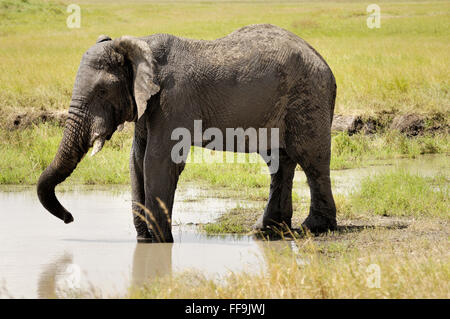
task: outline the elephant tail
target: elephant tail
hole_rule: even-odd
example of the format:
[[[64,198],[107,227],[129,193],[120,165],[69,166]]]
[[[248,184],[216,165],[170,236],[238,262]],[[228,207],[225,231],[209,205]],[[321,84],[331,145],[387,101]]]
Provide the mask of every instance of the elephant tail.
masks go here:
[[[335,79],[333,74],[331,74],[332,78],[332,92],[330,104],[330,126],[332,125],[334,114],[335,106],[337,91],[337,87]]]

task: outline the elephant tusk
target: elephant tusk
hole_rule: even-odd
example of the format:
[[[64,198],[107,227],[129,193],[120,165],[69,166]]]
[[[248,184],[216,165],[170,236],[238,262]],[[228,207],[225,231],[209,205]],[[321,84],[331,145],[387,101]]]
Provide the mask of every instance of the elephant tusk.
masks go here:
[[[101,150],[105,142],[105,140],[101,138],[97,138],[94,143],[92,152],[90,156],[92,157]]]

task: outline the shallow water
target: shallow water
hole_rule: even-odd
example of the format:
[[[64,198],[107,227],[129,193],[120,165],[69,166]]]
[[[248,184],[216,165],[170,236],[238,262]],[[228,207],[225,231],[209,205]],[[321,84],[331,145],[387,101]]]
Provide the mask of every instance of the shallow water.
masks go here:
[[[265,269],[268,248],[296,250],[292,242],[263,242],[248,236],[208,236],[199,232],[195,224],[211,222],[232,207],[254,205],[260,208],[261,202],[252,202],[240,199],[211,197],[214,191],[187,184],[181,185],[176,195],[173,216],[173,225],[174,244],[136,244],[131,212],[131,203],[129,187],[120,186],[96,187],[78,187],[74,190],[59,192],[58,196],[64,206],[74,214],[75,222],[67,225],[45,211],[38,201],[34,187],[0,186],[0,297],[49,298],[67,296],[66,292],[75,293],[88,290],[98,296],[123,295],[131,284],[139,284],[160,276],[188,270],[197,270],[206,277],[221,282],[222,277],[231,272],[259,272]],[[446,155],[409,160],[397,160],[385,165],[332,172],[334,193],[345,193],[358,186],[361,180],[368,175],[399,169],[430,176],[440,173],[448,174],[449,163]],[[303,195],[310,194],[302,172],[296,172],[296,191]],[[96,287],[95,293],[91,287]]]
[[[450,161],[448,156],[444,155],[428,155],[426,156],[421,156],[415,159],[401,158],[403,159],[383,160],[377,161],[376,165],[358,168],[339,170],[332,170],[330,174],[332,182],[332,189],[334,194],[343,194],[345,195],[359,187],[362,180],[369,176],[374,176],[378,174],[383,174],[395,171],[403,170],[412,174],[418,174],[425,177],[431,177],[440,174],[449,177],[450,171]],[[302,171],[296,171],[294,179],[294,190],[301,196],[309,196],[309,188],[306,187],[306,178]]]
[[[74,213],[75,222],[66,225],[44,210],[40,204],[33,188],[2,187],[0,194],[0,279],[4,288],[0,293],[4,297],[40,297],[44,298],[60,296],[64,288],[76,287],[88,291],[90,286],[99,287],[98,295],[124,294],[131,283],[139,283],[147,279],[169,273],[193,269],[198,270],[208,278],[218,280],[229,272],[248,271],[253,272],[263,270],[264,265],[261,247],[265,245],[247,236],[208,236],[199,232],[193,224],[210,222],[230,208],[234,208],[241,201],[237,200],[205,197],[204,191],[192,188],[183,188],[177,193],[173,217],[173,225],[174,244],[137,244],[135,240],[135,230],[132,222],[130,193],[128,187],[117,186],[106,188],[79,187],[74,191],[63,192],[58,195],[61,202]]]

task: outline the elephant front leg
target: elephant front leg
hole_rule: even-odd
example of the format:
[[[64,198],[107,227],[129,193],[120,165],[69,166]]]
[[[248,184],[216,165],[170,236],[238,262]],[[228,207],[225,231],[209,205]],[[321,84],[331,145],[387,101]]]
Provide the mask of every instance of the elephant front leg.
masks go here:
[[[139,132],[136,131],[130,156],[130,171],[132,194],[132,204],[133,220],[137,234],[137,242],[151,242],[152,240],[151,236],[148,230],[146,214],[144,209],[145,205],[144,177],[143,172],[143,165],[146,143],[145,135],[144,137],[140,136]]]
[[[175,192],[179,176],[184,167],[184,164],[176,164],[172,162],[170,155],[165,157],[154,157],[147,152],[144,162],[145,203],[148,230],[152,238],[152,242],[173,242],[171,227],[172,210],[173,206]]]

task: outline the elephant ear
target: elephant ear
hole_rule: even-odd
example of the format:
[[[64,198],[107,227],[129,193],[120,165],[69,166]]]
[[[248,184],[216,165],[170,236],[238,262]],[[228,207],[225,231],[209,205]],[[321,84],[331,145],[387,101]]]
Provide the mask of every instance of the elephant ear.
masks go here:
[[[134,89],[134,97],[137,105],[138,119],[143,115],[147,107],[147,103],[151,96],[156,94],[160,89],[159,85],[156,82],[154,60],[152,52],[148,44],[144,41],[134,37],[128,36],[123,36],[113,41],[113,46],[116,51],[125,56],[129,61],[130,59],[133,69],[134,77],[134,81],[133,85]]]
[[[99,43],[112,40],[109,36],[105,35],[101,35],[97,38],[96,43]]]

